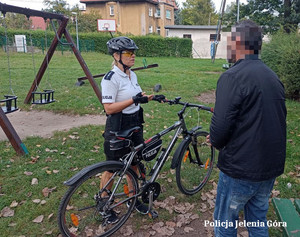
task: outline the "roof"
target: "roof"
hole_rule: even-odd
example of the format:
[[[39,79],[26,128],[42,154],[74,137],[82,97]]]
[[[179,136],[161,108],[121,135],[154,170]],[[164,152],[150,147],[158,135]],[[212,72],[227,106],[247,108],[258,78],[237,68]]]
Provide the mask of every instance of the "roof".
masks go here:
[[[165,26],[165,29],[180,29],[197,30],[215,30],[217,29],[217,25],[169,25]],[[224,27],[223,25],[222,28]]]
[[[131,2],[148,2],[157,5],[160,3],[164,3],[168,5],[172,6],[176,9],[178,9],[177,5],[175,0],[80,0],[80,3],[84,3],[87,4],[91,3],[91,4],[95,3],[99,3],[112,2],[117,1],[122,3]]]

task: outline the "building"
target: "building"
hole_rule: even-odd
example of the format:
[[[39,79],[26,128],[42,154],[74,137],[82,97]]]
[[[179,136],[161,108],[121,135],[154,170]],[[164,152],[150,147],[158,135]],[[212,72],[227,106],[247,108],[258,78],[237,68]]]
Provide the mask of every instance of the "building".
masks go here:
[[[38,29],[45,30],[46,30],[46,25],[45,20],[41,17],[31,16],[30,19],[32,23],[31,28],[34,30]]]
[[[158,34],[162,36],[166,36],[165,29],[165,25],[174,25],[174,11],[178,9],[174,0],[107,0],[81,0],[80,3],[86,3],[86,12],[89,12],[93,10],[99,11],[99,12],[103,19],[110,20],[115,20],[116,24],[116,30],[124,34],[129,33],[135,35],[145,35],[149,34],[154,33]]]
[[[165,26],[166,32],[166,36],[168,37],[191,38],[193,42],[193,58],[211,58],[211,43],[215,41],[216,36],[216,32],[217,26],[215,25],[210,26],[200,25],[172,25],[170,26]],[[226,32],[220,31],[220,39],[217,48],[216,58],[222,58],[227,59],[227,38],[230,34],[230,32]]]

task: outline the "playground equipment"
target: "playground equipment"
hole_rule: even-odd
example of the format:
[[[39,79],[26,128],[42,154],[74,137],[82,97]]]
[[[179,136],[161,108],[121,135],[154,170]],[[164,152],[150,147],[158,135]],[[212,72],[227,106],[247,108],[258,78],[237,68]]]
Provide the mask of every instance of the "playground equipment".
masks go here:
[[[5,49],[7,57],[8,68],[9,76],[9,85],[11,93],[11,95],[4,95],[4,98],[6,99],[0,100],[1,108],[5,114],[8,113],[10,113],[18,110],[17,103],[17,97],[14,93],[13,89],[12,88],[11,69],[10,64],[10,59],[8,43],[7,28],[5,16],[4,14],[4,19],[5,37]]]
[[[218,21],[216,32],[216,36],[214,42],[211,43],[211,55],[212,63],[214,63],[217,50],[218,44],[220,39],[220,35],[222,24],[223,18],[226,2],[226,0],[222,0],[221,6],[221,10],[220,15]]]
[[[61,37],[64,35],[69,45],[73,51],[86,76],[90,83],[98,99],[102,104],[102,97],[101,92],[91,73],[88,68],[79,51],[75,45],[71,36],[66,28],[69,18],[63,15],[59,14],[51,13],[25,8],[18,7],[6,4],[0,3],[0,11],[4,15],[8,12],[23,14],[28,18],[31,16],[35,16],[44,18],[45,20],[50,19],[51,24],[53,19],[57,20],[59,27],[57,31],[55,30],[56,34],[49,48],[29,91],[23,103],[29,104],[35,94],[35,92],[47,68],[56,48],[59,43],[66,44],[61,42]],[[0,125],[4,131],[17,153],[22,155],[29,153],[11,124],[5,114],[5,113],[1,107],[0,112]],[[16,106],[14,103],[16,97],[8,97],[6,101],[11,102],[10,110],[14,110]],[[48,95],[52,96],[51,92],[45,90],[43,95]],[[49,98],[53,100],[53,97]]]

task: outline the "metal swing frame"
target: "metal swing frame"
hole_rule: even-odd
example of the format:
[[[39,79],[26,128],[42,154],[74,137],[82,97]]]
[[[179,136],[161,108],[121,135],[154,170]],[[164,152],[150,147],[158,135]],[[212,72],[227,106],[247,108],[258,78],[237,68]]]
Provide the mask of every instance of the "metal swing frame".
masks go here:
[[[59,27],[42,63],[29,91],[24,101],[25,104],[29,104],[33,96],[32,92],[36,91],[36,85],[39,85],[41,80],[58,44],[60,42],[60,38],[64,35],[66,39],[74,53],[85,74],[89,81],[98,99],[102,104],[102,95],[100,89],[97,84],[81,55],[80,52],[75,45],[73,40],[66,28],[69,18],[63,15],[59,14],[51,13],[25,8],[18,7],[6,4],[0,3],[0,10],[4,15],[8,12],[23,14],[28,18],[31,16],[41,17],[45,19],[55,19],[59,21]],[[13,127],[1,107],[0,109],[0,125],[4,131],[15,150],[17,154],[21,155],[28,154],[28,151]],[[49,59],[47,64],[47,58]]]

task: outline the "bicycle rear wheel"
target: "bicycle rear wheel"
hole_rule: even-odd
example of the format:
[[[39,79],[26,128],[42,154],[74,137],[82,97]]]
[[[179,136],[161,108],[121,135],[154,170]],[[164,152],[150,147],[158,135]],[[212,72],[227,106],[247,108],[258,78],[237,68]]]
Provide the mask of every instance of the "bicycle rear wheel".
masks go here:
[[[181,192],[187,195],[192,195],[196,193],[201,190],[208,180],[213,168],[214,156],[214,148],[206,143],[206,137],[208,133],[203,131],[199,131],[194,136],[187,140],[183,141],[185,143],[179,157],[179,163],[176,169],[176,179],[177,185]]]
[[[128,197],[138,193],[138,183],[134,171],[130,169],[125,172],[125,174],[121,176],[123,172],[123,164],[104,165],[90,171],[83,176],[73,185],[69,189],[66,193],[61,202],[59,209],[58,221],[60,230],[63,236],[69,236],[73,237],[78,236],[87,236],[91,237],[98,236],[109,236],[118,230],[126,221],[132,212],[136,201],[136,197],[131,199],[128,203]],[[102,183],[100,189],[100,183],[104,172],[109,172],[111,177],[107,184]]]

